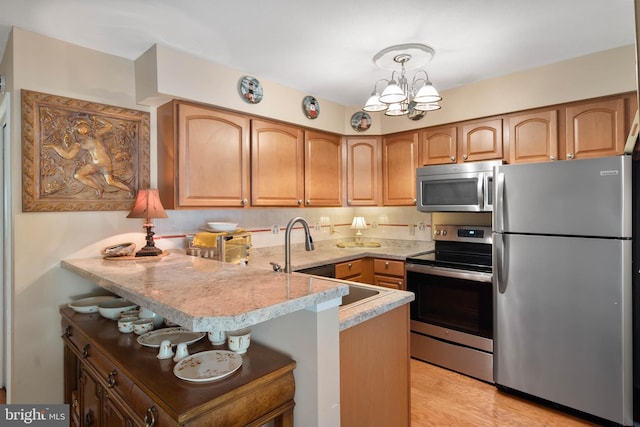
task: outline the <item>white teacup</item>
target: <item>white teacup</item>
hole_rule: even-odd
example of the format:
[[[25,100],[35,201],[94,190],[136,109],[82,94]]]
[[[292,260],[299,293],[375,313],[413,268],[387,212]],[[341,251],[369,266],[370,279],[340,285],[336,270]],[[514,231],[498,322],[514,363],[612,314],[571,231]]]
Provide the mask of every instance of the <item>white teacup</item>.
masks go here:
[[[125,317],[118,320],[118,328],[120,332],[125,333],[130,333],[134,331],[134,322],[139,319],[136,317]]]
[[[154,324],[153,319],[139,319],[133,322],[133,330],[135,334],[140,335],[141,335],[154,329]]]
[[[154,312],[149,309],[141,307],[140,310],[138,317],[142,319],[152,319],[154,324],[154,327],[157,328],[163,325],[164,321],[164,319],[160,316]]]
[[[208,332],[207,336],[212,345],[222,345],[225,343],[226,339],[226,335],[225,331],[221,330],[213,330]]]
[[[242,329],[242,330],[227,332],[227,340],[230,351],[231,350],[238,354],[245,354],[250,345],[251,329]]]

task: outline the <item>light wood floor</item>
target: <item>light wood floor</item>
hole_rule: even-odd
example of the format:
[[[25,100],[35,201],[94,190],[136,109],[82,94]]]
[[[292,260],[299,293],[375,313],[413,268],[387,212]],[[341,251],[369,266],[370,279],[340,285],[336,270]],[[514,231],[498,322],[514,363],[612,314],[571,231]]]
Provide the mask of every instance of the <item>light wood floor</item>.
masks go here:
[[[563,427],[596,425],[544,406],[498,391],[496,387],[478,380],[413,359],[411,359],[411,409],[412,427],[433,426],[471,426],[475,427],[486,426],[559,426]]]

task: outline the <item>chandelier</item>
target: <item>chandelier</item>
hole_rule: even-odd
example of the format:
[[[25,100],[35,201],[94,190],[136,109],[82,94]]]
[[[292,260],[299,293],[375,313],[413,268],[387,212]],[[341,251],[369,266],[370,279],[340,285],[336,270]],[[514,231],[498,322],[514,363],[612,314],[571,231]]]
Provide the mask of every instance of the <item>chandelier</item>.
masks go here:
[[[413,120],[421,118],[428,112],[442,108],[438,103],[442,98],[430,81],[426,71],[419,69],[414,74],[410,85],[405,71],[416,69],[428,63],[433,56],[434,50],[429,46],[414,43],[392,46],[382,50],[373,57],[374,63],[379,67],[393,70],[389,80],[381,79],[376,82],[371,94],[362,110],[370,112],[384,111],[386,116],[401,116],[409,114]],[[378,89],[383,81],[386,85],[381,93]],[[400,71],[396,70],[400,65]]]

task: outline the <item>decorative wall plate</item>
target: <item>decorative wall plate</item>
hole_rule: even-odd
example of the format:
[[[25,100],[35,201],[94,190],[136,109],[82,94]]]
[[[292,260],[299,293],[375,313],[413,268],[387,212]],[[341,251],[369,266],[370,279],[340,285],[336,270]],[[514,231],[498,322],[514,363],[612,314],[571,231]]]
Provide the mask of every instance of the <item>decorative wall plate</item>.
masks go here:
[[[259,81],[253,77],[249,76],[244,76],[239,83],[239,90],[242,98],[247,102],[252,104],[256,104],[260,102],[263,96],[263,89]]]
[[[320,113],[320,107],[318,101],[312,96],[305,96],[302,101],[302,105],[305,116],[310,119],[314,119],[318,117]]]
[[[361,132],[368,130],[371,125],[371,118],[369,114],[362,111],[360,111],[353,114],[351,118],[351,125],[354,130]]]

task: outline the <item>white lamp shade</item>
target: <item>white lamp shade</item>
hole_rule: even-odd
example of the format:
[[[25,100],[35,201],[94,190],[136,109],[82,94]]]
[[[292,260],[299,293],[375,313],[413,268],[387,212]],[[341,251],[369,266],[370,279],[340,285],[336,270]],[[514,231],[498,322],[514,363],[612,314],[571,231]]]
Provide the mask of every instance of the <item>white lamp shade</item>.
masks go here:
[[[425,85],[424,85],[418,90],[413,99],[416,103],[434,103],[442,100],[442,98],[437,91],[430,82],[427,81]]]
[[[371,95],[366,102],[365,106],[363,108],[364,111],[374,112],[383,111],[387,109],[388,105],[381,102],[380,102],[379,98],[379,94],[375,94]]]
[[[379,99],[381,103],[390,104],[399,103],[405,101],[407,97],[400,86],[398,86],[393,80],[383,91]]]
[[[352,230],[353,229],[359,230],[366,229],[366,222],[365,218],[360,216],[356,216],[355,218],[354,216],[351,226]]]
[[[414,109],[420,111],[434,111],[439,109],[442,107],[437,103],[418,103],[414,105]]]
[[[400,116],[408,114],[408,108],[403,108],[404,104],[399,103],[390,104],[388,109],[385,113],[385,115],[390,116]]]

